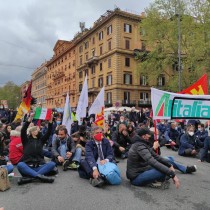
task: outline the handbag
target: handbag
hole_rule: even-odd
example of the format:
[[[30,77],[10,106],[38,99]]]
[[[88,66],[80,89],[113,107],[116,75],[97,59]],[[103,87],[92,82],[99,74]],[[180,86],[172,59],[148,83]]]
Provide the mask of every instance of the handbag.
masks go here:
[[[10,188],[10,184],[7,170],[5,169],[7,168],[1,167],[0,168],[0,191],[4,191]]]
[[[117,165],[111,162],[108,162],[102,165],[98,164],[98,169],[99,171],[109,184],[113,185],[117,185],[121,184],[121,178],[120,171]]]

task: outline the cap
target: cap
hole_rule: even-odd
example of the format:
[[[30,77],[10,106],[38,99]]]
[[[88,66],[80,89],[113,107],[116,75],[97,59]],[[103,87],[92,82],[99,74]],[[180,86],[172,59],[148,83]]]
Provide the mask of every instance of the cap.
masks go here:
[[[141,136],[148,134],[149,135],[153,135],[154,133],[147,128],[140,128],[137,133],[140,137]]]

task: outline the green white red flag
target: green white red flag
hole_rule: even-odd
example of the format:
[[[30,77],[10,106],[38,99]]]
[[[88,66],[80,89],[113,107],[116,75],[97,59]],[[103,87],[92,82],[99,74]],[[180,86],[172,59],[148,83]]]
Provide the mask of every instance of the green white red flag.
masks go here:
[[[51,117],[52,113],[52,109],[43,108],[39,107],[37,107],[35,111],[34,119],[36,119],[49,120]]]

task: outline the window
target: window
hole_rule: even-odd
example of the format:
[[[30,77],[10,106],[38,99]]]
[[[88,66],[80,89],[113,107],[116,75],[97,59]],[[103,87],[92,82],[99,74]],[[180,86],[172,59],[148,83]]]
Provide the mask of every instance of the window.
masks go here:
[[[124,92],[124,99],[125,103],[129,103],[130,101],[130,92]]]
[[[82,86],[83,88],[82,84],[79,84],[79,90],[81,93],[82,90]]]
[[[125,40],[125,49],[130,49],[130,40]]]
[[[131,84],[132,84],[132,75],[130,74],[124,74],[124,84],[128,84],[126,85]]]
[[[101,62],[100,65],[100,71],[102,71],[103,67]]]
[[[112,25],[111,24],[108,28],[107,26],[107,35],[110,35],[112,32]]]
[[[84,74],[85,72],[85,77],[87,74],[87,77],[89,72],[88,69],[85,69]]]
[[[73,66],[75,66],[75,60],[73,60]]]
[[[82,53],[83,51],[83,49],[82,44],[79,48],[79,53]]]
[[[85,44],[85,49],[88,49],[89,45],[89,42],[85,42],[84,46]]]
[[[140,85],[144,86],[148,85],[147,80],[147,76],[143,75],[141,75],[140,78]]]
[[[112,103],[112,92],[107,92],[107,101],[108,103]]]
[[[96,56],[95,55],[95,49],[93,49],[92,52],[92,57]]]
[[[98,81],[98,87],[103,87],[103,78],[99,78]]]
[[[99,40],[102,40],[103,38],[103,32],[102,30],[99,34]]]
[[[88,52],[85,56],[86,62],[88,59]]]
[[[100,46],[100,55],[104,54],[103,53],[103,48],[104,47]]]
[[[108,61],[108,68],[111,68],[111,58],[109,58]]]
[[[107,78],[107,85],[112,85],[112,75],[108,75]]]
[[[83,76],[82,71],[80,71],[79,74],[79,78],[82,78]]]
[[[91,74],[95,74],[95,66],[92,66],[91,69]]]
[[[93,78],[92,81],[92,88],[96,87],[95,86],[95,78]]]
[[[141,92],[140,95],[140,100],[145,100],[143,101],[148,100],[149,96],[149,94],[145,92]]]
[[[110,52],[111,48],[111,41],[109,41],[108,44],[108,49]]]
[[[126,24],[125,22],[124,27],[124,32],[128,33],[132,33],[132,26],[130,24]]]
[[[82,65],[82,55],[80,58],[80,65]]]
[[[92,40],[92,44],[95,44],[95,37],[93,37]]]
[[[125,58],[125,65],[126,67],[130,67],[130,58]]]
[[[71,68],[71,64],[70,62],[68,68],[70,69]]]
[[[157,85],[160,86],[164,86],[165,84],[165,76],[164,75],[160,75],[158,78]]]

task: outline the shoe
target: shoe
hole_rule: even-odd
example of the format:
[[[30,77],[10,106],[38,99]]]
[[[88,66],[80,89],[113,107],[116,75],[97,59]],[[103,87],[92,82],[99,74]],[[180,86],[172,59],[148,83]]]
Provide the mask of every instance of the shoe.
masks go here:
[[[174,147],[172,147],[172,150],[176,152],[177,150],[178,152],[178,148]]]
[[[77,170],[79,168],[79,164],[75,163],[77,162],[72,162],[67,168],[71,170]]]
[[[105,183],[104,180],[99,177],[99,178],[96,179],[90,178],[90,184],[94,187],[102,187],[104,184]]]
[[[121,154],[121,158],[124,159],[128,158],[127,157],[126,154]]]
[[[160,189],[168,189],[170,185],[170,181],[168,180],[163,181],[165,182],[154,182],[147,185],[148,187]]]
[[[46,174],[44,175],[49,176],[54,176],[58,174],[59,172],[57,167],[55,166],[53,170]]]
[[[33,182],[35,179],[36,178],[22,177],[20,178],[19,178],[17,183],[19,184],[17,185],[21,185]]]
[[[192,173],[197,171],[197,166],[195,165],[191,166],[187,166],[186,171],[186,173]]]
[[[67,171],[68,169],[69,164],[70,164],[69,160],[65,160],[63,164],[63,171]]]
[[[54,181],[54,179],[53,178],[42,175],[38,175],[36,178],[40,180],[42,181],[40,182],[47,183],[53,183]]]

